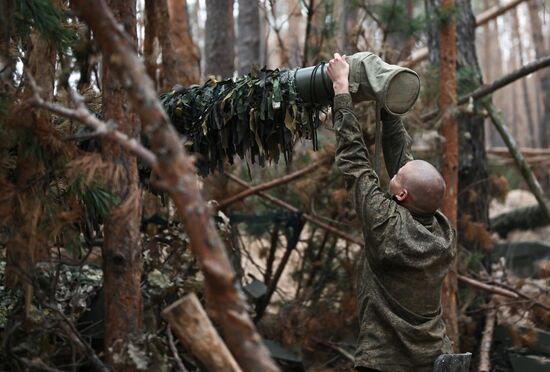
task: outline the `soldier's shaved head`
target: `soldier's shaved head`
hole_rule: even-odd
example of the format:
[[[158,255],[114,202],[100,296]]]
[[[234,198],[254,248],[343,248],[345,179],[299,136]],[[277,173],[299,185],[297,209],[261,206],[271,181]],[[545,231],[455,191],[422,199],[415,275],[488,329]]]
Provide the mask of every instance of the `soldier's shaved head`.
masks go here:
[[[433,213],[441,207],[445,192],[445,183],[442,176],[434,166],[427,162],[422,160],[414,160],[404,164],[390,182],[390,191],[399,203],[413,212],[422,213]]]

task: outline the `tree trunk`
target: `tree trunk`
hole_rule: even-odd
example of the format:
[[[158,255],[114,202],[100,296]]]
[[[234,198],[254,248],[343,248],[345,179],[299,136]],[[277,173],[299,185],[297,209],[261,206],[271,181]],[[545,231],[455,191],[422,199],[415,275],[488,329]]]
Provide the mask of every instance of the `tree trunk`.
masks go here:
[[[434,30],[429,34],[429,57],[431,62],[439,61],[439,109],[443,114],[441,132],[444,141],[442,153],[442,173],[447,186],[447,192],[443,204],[442,210],[453,226],[457,227],[458,159],[458,128],[456,119],[451,111],[457,98],[456,77],[456,28],[455,19],[451,17],[446,21],[440,23],[439,34],[435,33],[435,27],[429,27]],[[458,352],[459,342],[457,305],[457,287],[456,270],[456,259],[451,270],[444,280],[442,292],[442,309],[447,328],[447,333],[453,344],[454,350]],[[426,13],[431,14],[439,8],[441,12],[449,12],[455,5],[454,0],[426,0]]]
[[[170,90],[174,84],[179,84],[185,86],[198,83],[200,78],[200,62],[199,51],[192,38],[189,24],[186,0],[167,0],[169,21],[169,36],[170,48],[163,49],[163,59],[167,59],[164,65],[164,90]]]
[[[550,147],[550,72],[546,69],[537,74],[540,80],[540,85],[543,101],[543,107],[544,111],[541,123],[540,134],[541,143],[542,147]],[[548,49],[545,44],[543,27],[542,27],[539,13],[540,7],[540,2],[536,0],[528,1],[529,15],[536,58],[540,58],[548,54]]]
[[[473,253],[480,253],[488,258],[484,261],[489,271],[491,267],[490,257],[487,253],[491,247],[491,237],[487,229],[489,214],[489,178],[487,166],[487,157],[485,149],[485,138],[484,115],[477,113],[460,113],[457,118],[459,126],[459,159],[458,208],[457,212],[458,224],[458,240],[461,246]],[[458,62],[457,69],[467,69],[473,79],[466,84],[469,90],[477,88],[483,84],[482,76],[478,61],[475,40],[476,29],[474,16],[471,6],[471,0],[456,0],[457,10],[457,58]],[[475,339],[469,330],[465,330],[461,339]],[[463,344],[460,350],[469,347]]]
[[[160,41],[158,37],[160,24],[162,21],[158,5],[155,5],[160,2],[157,0],[145,0],[145,16],[144,47],[143,53],[144,55],[144,61],[146,68],[148,74],[155,83],[155,87],[159,90],[158,67],[157,61],[160,51]]]
[[[207,14],[205,34],[205,72],[206,76],[212,75],[224,78],[232,77],[234,72],[235,46],[235,38],[233,8],[233,0],[206,0],[206,8]]]
[[[484,116],[480,114],[464,113],[458,116],[460,132],[459,147],[460,159],[458,197],[458,233],[460,244],[472,250],[481,250],[491,248],[486,246],[487,241],[478,236],[467,239],[468,224],[481,224],[487,227],[489,200],[487,158],[485,150],[485,143]],[[471,6],[470,0],[457,0],[458,15],[457,26],[458,68],[471,70],[475,72],[475,81],[470,81],[468,85],[471,90],[473,83],[476,88],[483,85],[482,77],[477,56],[475,41],[475,18]]]
[[[113,356],[129,339],[133,334],[140,331],[142,319],[142,300],[140,286],[142,271],[141,242],[140,235],[141,199],[136,158],[111,140],[103,140],[102,145],[102,155],[106,161],[111,161],[112,176],[108,186],[110,191],[119,198],[120,203],[110,211],[104,222],[103,267],[104,276],[105,350],[108,362],[114,365]],[[117,129],[132,138],[138,138],[139,128],[136,115],[130,112],[127,96],[109,63],[103,63],[102,78],[103,93],[102,98],[103,118],[115,121],[118,125]],[[137,46],[136,29],[135,0],[114,1],[110,0],[110,4],[115,16],[124,27],[126,33],[132,40],[133,48]],[[103,50],[103,61],[109,60],[110,54]],[[130,366],[116,365],[120,369],[129,370]]]
[[[527,133],[525,145],[533,147],[536,147],[535,127],[532,112],[530,105],[529,93],[526,78],[521,79],[522,96],[526,115],[527,127],[525,132]],[[520,66],[524,66],[525,63],[523,53],[523,42],[522,44],[518,13],[518,9],[516,8],[511,12],[512,20],[512,29],[513,45],[517,45],[517,48],[513,48],[515,54],[517,54]]]
[[[289,0],[288,3],[289,10],[288,31],[287,37],[288,43],[288,51],[290,68],[295,68],[300,66],[302,61],[301,58],[301,45],[300,40],[302,40],[303,31],[302,26],[301,2],[298,0]]]
[[[251,2],[250,0],[239,0],[238,31],[237,45],[238,65],[239,74],[243,75],[248,73],[253,65],[259,65],[260,61],[260,39],[261,35],[260,28],[260,15],[258,5],[256,1]]]

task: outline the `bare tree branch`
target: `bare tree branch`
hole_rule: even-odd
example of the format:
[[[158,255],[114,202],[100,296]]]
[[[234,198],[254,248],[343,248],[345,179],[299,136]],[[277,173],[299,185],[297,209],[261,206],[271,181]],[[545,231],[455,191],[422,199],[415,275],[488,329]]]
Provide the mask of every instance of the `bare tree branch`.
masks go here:
[[[219,204],[218,209],[223,209],[229,205],[234,203],[256,193],[279,186],[280,185],[288,183],[316,170],[322,165],[328,162],[329,158],[327,157],[308,166],[295,172],[286,175],[268,182],[263,183],[247,189],[237,194],[223,200]]]
[[[364,244],[361,240],[350,235],[328,224],[323,222],[311,215],[306,213],[302,213],[302,216],[305,220],[318,226],[349,242],[357,244],[361,246]],[[287,203],[264,192],[258,192],[258,195],[265,199],[270,201],[275,204],[283,208],[295,213],[300,213],[299,209]],[[237,177],[231,174],[226,174],[229,178],[244,187],[251,188],[249,184]]]
[[[471,100],[476,100],[488,95],[501,88],[540,69],[550,66],[550,54],[527,64],[509,74],[502,77],[487,85],[482,86],[470,93],[460,97],[455,105],[463,105]],[[427,121],[436,118],[441,111],[437,109],[420,116],[422,121]]]

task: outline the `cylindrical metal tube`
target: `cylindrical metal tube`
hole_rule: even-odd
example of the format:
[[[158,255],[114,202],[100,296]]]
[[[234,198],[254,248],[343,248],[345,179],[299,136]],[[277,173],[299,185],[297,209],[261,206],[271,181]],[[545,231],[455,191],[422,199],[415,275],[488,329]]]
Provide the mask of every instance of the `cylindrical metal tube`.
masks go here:
[[[345,58],[350,66],[349,80],[351,96],[354,102],[377,100],[389,113],[401,115],[409,111],[417,100],[420,90],[420,81],[418,76],[413,70],[384,62],[380,57],[368,52],[361,52]],[[304,102],[322,106],[329,105],[334,97],[334,93],[331,80],[326,72],[328,64],[322,63],[315,66],[297,69],[294,74],[296,90]]]
[[[296,91],[304,102],[325,106],[330,104],[334,96],[334,92],[331,80],[326,72],[328,64],[322,63],[315,66],[304,68],[300,68],[295,71],[295,81]]]

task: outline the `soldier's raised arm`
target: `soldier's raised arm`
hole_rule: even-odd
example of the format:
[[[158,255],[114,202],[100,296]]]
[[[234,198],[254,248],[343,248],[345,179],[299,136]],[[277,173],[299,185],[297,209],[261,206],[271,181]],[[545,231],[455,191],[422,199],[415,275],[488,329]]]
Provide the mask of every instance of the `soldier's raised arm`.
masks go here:
[[[401,117],[388,113],[385,109],[381,109],[382,131],[382,145],[385,163],[390,178],[392,178],[403,165],[409,161],[414,160],[411,151],[412,140],[405,128]]]

